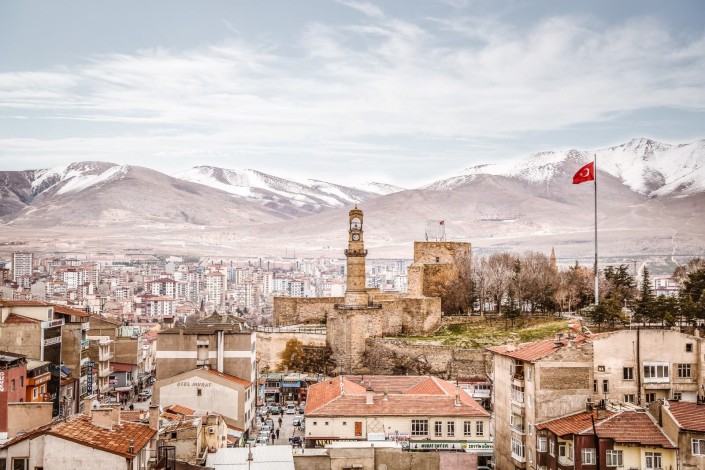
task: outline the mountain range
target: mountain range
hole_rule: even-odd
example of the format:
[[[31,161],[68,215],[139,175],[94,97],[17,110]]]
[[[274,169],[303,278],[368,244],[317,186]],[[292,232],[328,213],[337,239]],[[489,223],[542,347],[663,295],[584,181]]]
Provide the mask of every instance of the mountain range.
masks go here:
[[[705,186],[705,139],[678,146],[637,138],[623,145],[591,151],[574,150],[541,152],[516,161],[474,166],[461,171],[455,176],[410,189],[379,183],[366,183],[356,188],[318,180],[295,181],[254,170],[238,170],[201,166],[171,176],[145,167],[99,162],[80,162],[54,169],[0,172],[0,226],[5,244],[27,243],[28,248],[46,251],[146,247],[161,251],[250,256],[297,253],[340,257],[346,241],[347,210],[357,203],[365,212],[365,234],[371,257],[412,257],[412,242],[436,234],[441,220],[447,239],[470,241],[477,250],[549,250],[553,246],[566,257],[585,258],[592,252],[594,215],[592,184],[571,185],[571,177],[579,167],[593,159],[597,160],[598,224],[601,250],[613,256],[659,254],[691,255],[703,253]]]

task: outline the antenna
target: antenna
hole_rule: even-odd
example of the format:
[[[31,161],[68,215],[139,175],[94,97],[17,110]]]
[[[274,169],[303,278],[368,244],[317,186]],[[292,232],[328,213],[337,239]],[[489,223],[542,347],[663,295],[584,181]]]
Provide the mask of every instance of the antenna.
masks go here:
[[[425,237],[426,241],[441,242],[446,242],[445,224],[445,220],[427,220],[426,225],[425,233]]]

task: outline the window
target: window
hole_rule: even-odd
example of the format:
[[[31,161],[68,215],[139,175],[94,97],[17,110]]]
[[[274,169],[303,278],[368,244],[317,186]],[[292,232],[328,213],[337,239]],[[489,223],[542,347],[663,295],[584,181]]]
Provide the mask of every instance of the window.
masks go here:
[[[524,428],[523,417],[512,413],[510,416],[510,425],[512,429],[512,430],[524,433]]]
[[[511,442],[511,446],[512,454],[522,459],[524,458],[524,445],[522,441],[516,437],[512,435]]]
[[[463,435],[466,436],[471,436],[472,434],[472,422],[470,421],[464,421],[463,426]]]
[[[442,436],[442,422],[440,421],[435,421],[434,426],[434,433],[436,437],[438,437]]]
[[[600,372],[605,372],[605,366],[603,365],[598,365],[597,369],[599,373]]]
[[[537,442],[537,452],[542,452],[542,453],[547,451],[547,438],[545,437],[538,437]]]
[[[454,421],[451,421],[447,422],[447,436],[452,437],[454,437],[455,427],[455,423]]]
[[[623,370],[623,380],[634,380],[634,368],[632,367],[624,367]]]
[[[38,388],[34,388],[32,393],[33,399],[37,399],[38,397]]]
[[[692,454],[695,455],[705,455],[705,439],[692,439]]]
[[[484,436],[484,422],[482,421],[477,421],[476,424],[476,436]]]
[[[428,420],[411,420],[411,436],[423,436],[428,435]]]
[[[11,391],[15,391],[16,387],[16,383],[15,379],[12,379],[11,382]]]
[[[523,403],[524,401],[524,387],[517,385],[512,384],[511,395],[511,400],[519,403]]]
[[[609,467],[623,467],[623,450],[606,450],[606,465]]]
[[[645,394],[646,396],[646,402],[649,403],[656,401],[655,394],[656,393],[650,392]]]
[[[662,457],[661,453],[657,452],[645,452],[646,468],[647,470],[654,469],[662,469]]]
[[[24,386],[24,377],[21,376],[19,379],[20,381],[20,388],[24,388],[25,384]]]
[[[202,390],[201,388],[197,388],[197,396],[202,396]]]
[[[571,442],[563,442],[559,443],[558,454],[559,459],[573,460],[573,448]]]
[[[691,343],[686,343],[685,347],[685,351],[688,352],[693,352],[693,344]]]
[[[652,383],[657,382],[668,382],[669,376],[669,367],[668,363],[653,363],[649,364],[644,364],[644,382],[648,382]]]
[[[678,369],[678,378],[691,378],[691,364],[679,364],[677,365]]]
[[[12,470],[28,470],[28,465],[29,459],[27,458],[13,458],[12,461]]]
[[[604,379],[602,383],[602,389],[603,393],[608,393],[609,391],[609,381],[606,379]]]
[[[673,395],[673,400],[678,400],[679,402],[682,398],[682,393],[680,392],[674,392]]]
[[[343,424],[341,425],[346,426],[347,423],[345,421],[341,423]]]
[[[596,449],[592,448],[583,448],[581,452],[581,454],[582,464],[587,465],[594,465],[596,462]]]
[[[527,368],[526,371],[526,380],[528,381],[532,381],[533,375],[533,368]]]
[[[552,440],[550,441],[549,442],[549,451],[550,455],[555,456],[555,442],[556,441]]]
[[[595,380],[593,382],[593,392],[596,393],[597,393],[598,389],[598,382],[599,381]]]
[[[533,435],[533,432],[534,428],[533,424],[529,423],[528,424],[528,433],[529,435]]]
[[[624,397],[624,402],[629,403],[635,403],[635,395],[633,394],[625,394]]]
[[[4,458],[0,458],[0,470],[6,470],[7,460]]]

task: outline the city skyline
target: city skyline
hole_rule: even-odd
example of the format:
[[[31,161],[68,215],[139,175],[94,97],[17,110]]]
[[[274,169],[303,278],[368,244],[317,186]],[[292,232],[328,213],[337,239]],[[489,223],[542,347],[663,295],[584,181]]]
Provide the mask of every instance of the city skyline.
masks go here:
[[[680,144],[704,137],[705,92],[701,78],[705,73],[705,34],[700,23],[704,7],[696,1],[680,2],[677,9],[657,2],[566,4],[544,1],[530,4],[452,1],[368,3],[342,0],[291,5],[283,1],[256,5],[217,1],[195,8],[190,2],[122,2],[119,7],[105,2],[4,2],[0,9],[0,165],[5,170],[51,168],[78,161],[95,160],[145,166],[170,173],[205,164],[234,169],[252,168],[276,175],[329,180],[344,184],[362,181],[379,181],[410,187],[451,175],[472,165],[520,158],[534,152],[572,148],[591,150],[643,137]]]

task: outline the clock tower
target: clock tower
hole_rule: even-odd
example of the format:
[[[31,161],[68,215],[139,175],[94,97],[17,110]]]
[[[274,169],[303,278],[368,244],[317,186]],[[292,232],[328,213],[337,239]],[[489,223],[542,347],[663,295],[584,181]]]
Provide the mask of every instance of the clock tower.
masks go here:
[[[349,231],[348,248],[344,251],[347,258],[347,278],[345,300],[345,305],[356,306],[365,306],[368,302],[368,296],[366,291],[365,264],[365,259],[367,252],[364,247],[363,234],[363,212],[356,207],[349,212]]]

